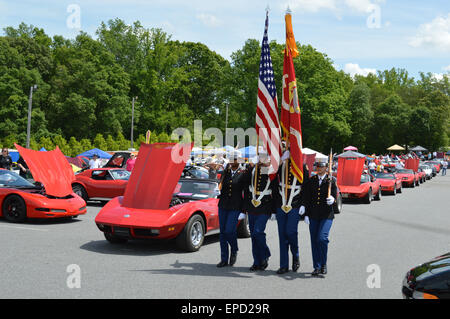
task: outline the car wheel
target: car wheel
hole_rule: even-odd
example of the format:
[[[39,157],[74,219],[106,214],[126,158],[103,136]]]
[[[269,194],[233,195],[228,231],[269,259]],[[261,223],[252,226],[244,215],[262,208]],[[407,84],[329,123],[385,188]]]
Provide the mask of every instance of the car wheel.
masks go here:
[[[402,184],[401,184],[397,192],[398,193],[402,193]]]
[[[17,223],[25,221],[27,214],[27,208],[24,200],[20,196],[16,195],[11,195],[4,200],[2,207],[2,213],[6,220],[10,222]]]
[[[335,214],[340,214],[342,211],[343,203],[343,199],[341,194],[339,193],[335,202],[333,205],[333,209],[335,210]]]
[[[198,251],[202,245],[204,240],[205,231],[205,227],[203,219],[201,216],[196,214],[191,217],[186,224],[183,230],[176,239],[177,246],[181,249],[186,251],[193,252]]]
[[[382,187],[380,187],[376,196],[375,195],[375,200],[379,201],[380,200],[381,200],[382,195],[381,188]]]
[[[365,198],[364,197],[364,201],[366,204],[370,204],[372,200],[372,189],[370,188]]]
[[[113,244],[120,244],[128,242],[128,239],[126,238],[116,236],[109,232],[104,232],[104,235],[107,241]]]
[[[88,195],[85,189],[82,185],[78,184],[74,184],[72,187],[73,192],[84,199],[86,202],[88,199]]]
[[[242,220],[239,222],[237,230],[237,237],[240,238],[247,238],[251,237],[251,235],[248,220],[248,216],[246,213],[246,217]]]

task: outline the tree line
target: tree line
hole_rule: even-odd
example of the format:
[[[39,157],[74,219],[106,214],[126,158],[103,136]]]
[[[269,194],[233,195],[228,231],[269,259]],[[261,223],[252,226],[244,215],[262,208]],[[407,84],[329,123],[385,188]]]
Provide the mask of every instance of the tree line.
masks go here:
[[[14,142],[25,145],[29,93],[31,85],[38,84],[38,89],[33,94],[33,104],[31,134],[31,147],[51,149],[57,144],[69,156],[93,146],[104,149],[127,149],[130,144],[132,98],[136,96],[134,123],[135,148],[143,141],[146,130],[152,131],[152,141],[170,141],[171,132],[176,128],[183,127],[192,130],[194,120],[201,119],[203,128],[216,127],[225,131],[226,108],[228,108],[228,127],[254,128],[260,56],[261,52],[260,40],[250,39],[227,60],[201,43],[173,41],[169,34],[158,28],[144,28],[138,20],[130,26],[118,18],[99,25],[95,38],[81,31],[75,39],[66,39],[61,36],[49,37],[43,29],[22,23],[17,28],[7,27],[0,39],[0,143],[11,148]],[[351,76],[334,68],[331,58],[311,46],[298,44],[300,54],[294,61],[302,122],[303,145],[325,153],[331,148],[337,151],[350,144],[358,147],[362,153],[384,153],[391,144],[421,145],[430,150],[436,150],[449,145],[450,127],[450,87],[448,74],[439,80],[430,73],[420,73],[420,79],[414,79],[403,69],[386,70],[364,76]],[[279,101],[281,106],[281,83],[284,45],[272,40],[270,47]]]

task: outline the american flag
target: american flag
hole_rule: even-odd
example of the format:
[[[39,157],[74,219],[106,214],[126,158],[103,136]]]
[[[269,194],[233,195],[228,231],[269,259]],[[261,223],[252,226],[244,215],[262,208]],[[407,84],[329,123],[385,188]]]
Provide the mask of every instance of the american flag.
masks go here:
[[[271,178],[275,177],[277,171],[280,163],[281,143],[281,135],[279,122],[277,96],[271,57],[267,32],[268,32],[268,12],[266,12],[265,29],[262,44],[259,72],[258,91],[256,114],[256,130],[259,137],[262,141],[263,145],[271,159],[271,164],[268,172],[271,176]]]

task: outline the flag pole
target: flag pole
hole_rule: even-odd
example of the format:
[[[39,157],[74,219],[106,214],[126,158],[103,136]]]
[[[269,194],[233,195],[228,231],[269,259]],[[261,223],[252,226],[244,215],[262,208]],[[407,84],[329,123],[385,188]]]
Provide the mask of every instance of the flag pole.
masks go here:
[[[328,175],[329,181],[328,190],[328,194],[327,198],[331,196],[331,192],[332,174],[332,160],[333,152],[332,154],[332,149],[331,147],[330,151],[328,163]]]

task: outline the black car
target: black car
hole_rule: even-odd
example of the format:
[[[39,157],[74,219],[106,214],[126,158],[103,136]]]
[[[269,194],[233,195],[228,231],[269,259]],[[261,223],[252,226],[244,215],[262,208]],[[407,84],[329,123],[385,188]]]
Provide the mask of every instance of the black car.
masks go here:
[[[403,281],[402,292],[404,299],[450,299],[450,252],[441,256],[437,257],[430,261],[420,265],[408,271]]]

